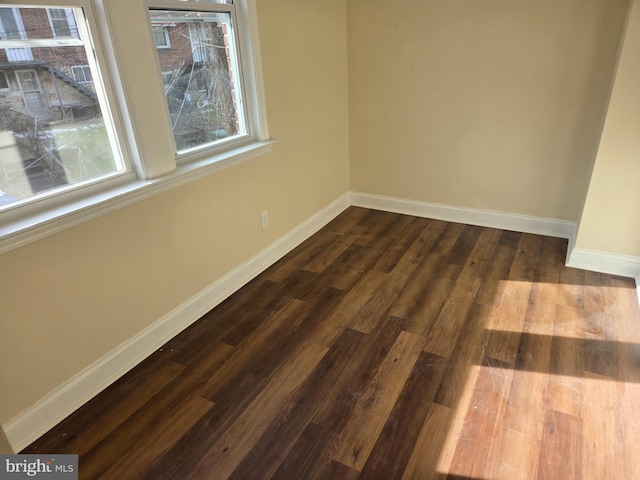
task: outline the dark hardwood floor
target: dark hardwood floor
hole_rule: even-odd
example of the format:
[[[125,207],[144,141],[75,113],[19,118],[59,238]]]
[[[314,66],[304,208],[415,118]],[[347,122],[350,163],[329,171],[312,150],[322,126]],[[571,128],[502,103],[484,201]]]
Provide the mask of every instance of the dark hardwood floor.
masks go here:
[[[462,480],[517,479],[640,479],[640,314],[633,280],[563,267],[567,240],[451,223],[352,207],[32,445],[22,453],[79,453],[81,479],[418,479],[445,478]]]

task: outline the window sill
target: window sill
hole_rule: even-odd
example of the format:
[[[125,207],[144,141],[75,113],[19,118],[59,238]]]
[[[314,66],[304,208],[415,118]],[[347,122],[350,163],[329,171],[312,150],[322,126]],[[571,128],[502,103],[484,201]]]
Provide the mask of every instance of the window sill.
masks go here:
[[[176,170],[170,174],[150,180],[139,180],[48,210],[4,224],[0,224],[0,254],[22,246],[74,226],[180,186],[270,152],[275,141],[270,140],[254,142],[202,160],[178,166]]]

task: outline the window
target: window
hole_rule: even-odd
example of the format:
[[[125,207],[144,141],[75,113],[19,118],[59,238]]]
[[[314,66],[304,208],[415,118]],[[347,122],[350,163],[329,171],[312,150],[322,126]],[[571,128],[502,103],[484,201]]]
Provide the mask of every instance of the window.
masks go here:
[[[20,20],[18,9],[9,7],[0,7],[0,39],[17,39],[24,38],[24,29]]]
[[[170,39],[168,31],[168,27],[164,26],[154,26],[153,29],[154,36],[157,48],[169,48],[171,47],[170,43]]]
[[[0,6],[0,58],[4,58],[0,79],[0,253],[102,214],[270,151],[272,142],[268,139],[254,11],[255,0],[129,0],[117,3],[107,0],[47,0],[10,0],[12,4]],[[142,8],[132,15],[131,5],[136,2]]]
[[[49,16],[51,26],[54,37],[71,37],[78,38],[78,33],[72,9],[54,8],[46,9]]]
[[[157,33],[160,28],[171,31],[173,38],[177,39],[172,47],[176,54],[169,56],[159,55],[158,59],[164,82],[168,111],[178,157],[191,152],[230,140],[246,137],[249,133],[243,101],[244,97],[241,67],[238,60],[238,43],[235,35],[234,6],[230,3],[214,3],[206,8],[202,5],[193,6],[193,10],[184,8],[181,1],[181,8],[168,10],[151,8],[149,13],[151,25],[157,41]]]
[[[90,67],[87,65],[82,66],[72,66],[71,69],[73,76],[74,80],[81,83],[85,83],[92,82],[93,80]]]
[[[26,25],[19,35],[6,34],[6,43],[0,42],[0,49],[6,46],[6,50],[27,50],[33,53],[31,58],[16,59],[8,54],[9,64],[15,63],[14,72],[17,89],[0,94],[0,187],[0,215],[40,202],[60,201],[68,193],[113,179],[132,170],[121,156],[111,115],[111,108],[102,82],[93,82],[90,89],[71,81],[66,64],[70,62],[85,64],[72,69],[74,77],[79,75],[83,82],[101,77],[97,60],[82,8],[45,8],[21,6],[2,8],[0,14],[5,28],[9,23],[7,19],[14,19],[12,25]],[[56,36],[63,36],[65,40],[50,39],[50,32],[40,26],[47,23],[47,18],[51,19]],[[0,88],[8,88],[7,76],[3,73],[0,77]],[[76,25],[82,26],[84,34],[79,35]]]
[[[6,74],[4,71],[0,71],[0,90],[6,90],[10,89],[10,85],[7,78]]]

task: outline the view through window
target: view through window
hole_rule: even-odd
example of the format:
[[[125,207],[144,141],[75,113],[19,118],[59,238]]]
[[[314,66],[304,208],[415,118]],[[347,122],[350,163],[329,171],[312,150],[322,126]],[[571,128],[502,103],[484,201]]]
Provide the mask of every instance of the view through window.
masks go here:
[[[2,76],[0,85],[0,209],[5,209],[46,193],[76,187],[123,172],[126,168],[114,149],[115,142],[101,86],[92,47],[89,39],[81,10],[66,7],[48,8],[1,6],[0,11],[0,69]]]
[[[150,9],[150,18],[155,40],[177,152],[184,153],[190,150],[247,134],[245,114],[242,103],[242,95],[236,46],[233,31],[231,12],[174,10],[160,10]]]

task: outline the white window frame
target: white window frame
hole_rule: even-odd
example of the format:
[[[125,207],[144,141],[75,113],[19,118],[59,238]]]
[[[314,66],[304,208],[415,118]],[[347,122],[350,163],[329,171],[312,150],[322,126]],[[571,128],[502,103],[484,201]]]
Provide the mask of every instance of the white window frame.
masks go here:
[[[214,145],[174,160],[172,170],[166,160],[142,154],[144,142],[149,142],[149,133],[140,134],[139,122],[145,121],[133,114],[142,106],[135,96],[127,94],[124,67],[118,60],[118,42],[122,39],[114,38],[118,29],[112,25],[122,19],[112,19],[109,0],[10,0],[12,4],[44,8],[82,8],[85,12],[100,69],[99,83],[103,84],[108,100],[119,149],[127,166],[126,173],[85,186],[71,186],[68,191],[53,194],[18,207],[0,211],[0,254],[99,216],[184,184],[215,173],[271,151],[274,142],[269,137],[262,74],[256,6],[256,0],[235,0],[236,17],[234,23],[243,77],[244,101],[250,134],[245,138]],[[201,10],[226,6],[195,0],[129,0],[144,8]],[[0,41],[0,48],[20,48],[49,45],[41,40],[26,40]],[[143,48],[150,48],[149,55],[155,58],[155,42],[149,18],[136,31],[148,30],[149,40]],[[78,38],[58,38],[59,45],[82,45]],[[164,89],[159,63],[156,59],[158,88]],[[88,32],[80,31],[81,38],[87,38]],[[170,125],[167,106],[166,125]],[[85,28],[79,22],[78,29]],[[165,132],[153,132],[161,136]],[[141,142],[137,136],[144,135]]]
[[[236,52],[239,82],[237,88],[241,91],[242,105],[247,133],[229,138],[210,144],[200,146],[178,153],[174,139],[172,139],[177,165],[200,161],[255,142],[268,140],[269,136],[267,124],[258,38],[255,0],[235,0],[235,3],[219,3],[195,0],[145,0],[145,5],[148,11],[154,9],[162,10],[205,11],[229,13],[232,21],[235,44],[238,51]],[[156,56],[157,78],[162,79],[162,73],[159,61]],[[153,38],[153,28],[149,20],[147,30]],[[166,105],[165,115],[169,124],[169,111]]]
[[[14,5],[38,8],[60,8],[60,4],[85,20],[76,24],[81,38],[69,37],[62,37],[50,39],[32,39],[26,38],[0,41],[0,48],[18,48],[72,46],[92,45],[95,56],[88,54],[88,61],[91,67],[98,75],[93,76],[97,94],[101,100],[103,119],[110,124],[110,130],[115,133],[109,137],[115,161],[122,166],[122,170],[103,177],[56,188],[4,206],[0,213],[0,253],[58,231],[72,225],[64,217],[72,211],[78,211],[87,206],[85,199],[102,195],[136,179],[132,161],[129,151],[113,84],[109,70],[109,62],[101,48],[98,24],[91,0],[11,0]],[[57,229],[48,229],[43,225],[52,222],[57,225]],[[34,236],[34,231],[40,232]]]

